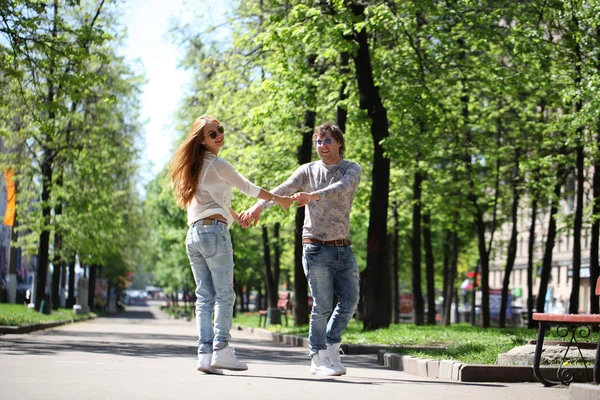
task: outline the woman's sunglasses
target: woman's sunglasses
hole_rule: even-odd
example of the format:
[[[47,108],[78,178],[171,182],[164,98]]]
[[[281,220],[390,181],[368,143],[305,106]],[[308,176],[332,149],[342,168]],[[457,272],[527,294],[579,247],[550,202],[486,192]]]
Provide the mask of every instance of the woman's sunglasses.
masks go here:
[[[208,135],[211,139],[215,139],[219,133],[222,134],[224,134],[224,127],[221,125],[219,125],[216,130],[211,131]]]

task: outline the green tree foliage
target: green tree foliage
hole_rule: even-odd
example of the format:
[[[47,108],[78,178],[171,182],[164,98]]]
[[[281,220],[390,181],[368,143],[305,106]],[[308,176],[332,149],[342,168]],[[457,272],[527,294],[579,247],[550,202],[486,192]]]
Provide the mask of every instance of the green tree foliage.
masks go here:
[[[599,1],[401,1],[232,1],[230,11],[220,22],[177,28],[178,38],[188,51],[183,65],[194,73],[178,118],[186,128],[197,114],[218,116],[230,132],[224,156],[249,178],[267,189],[282,181],[295,169],[307,113],[314,112],[317,123],[335,120],[338,110],[346,112],[347,158],[361,163],[364,172],[352,212],[352,239],[361,271],[369,264],[369,228],[375,229],[372,200],[377,197],[378,151],[382,149],[389,166],[389,204],[375,211],[387,213],[387,232],[398,228],[398,262],[400,287],[415,294],[414,322],[423,323],[425,306],[420,292],[425,289],[428,309],[435,307],[435,293],[444,293],[447,309],[465,272],[481,272],[481,326],[489,327],[489,269],[500,267],[510,276],[521,229],[514,229],[525,217],[521,210],[535,206],[544,216],[544,226],[557,221],[558,235],[567,228],[577,234],[594,220],[591,209],[582,207],[587,166],[598,162],[598,99]],[[543,263],[538,308],[543,306],[556,232],[531,232],[531,263]],[[282,236],[287,244],[292,242],[292,213],[268,211],[262,222],[284,221]],[[385,276],[367,281],[364,293],[386,293],[385,256],[372,267]],[[375,90],[367,92],[359,81],[361,63],[368,58],[359,52],[367,48]],[[241,237],[252,236],[246,244],[243,260],[261,259],[257,235],[234,231]],[[577,195],[572,214],[557,207],[554,215],[547,212],[562,198]],[[366,328],[386,325],[389,313],[381,309],[376,322],[366,320]],[[253,201],[237,195],[233,208],[243,209]],[[379,127],[375,121],[384,113],[388,126]],[[380,97],[379,115],[367,104],[376,104]],[[425,266],[421,259],[428,261],[427,274],[420,275]],[[505,299],[510,282],[503,281]],[[582,250],[574,250],[575,265]],[[534,307],[530,286],[529,310]],[[394,222],[392,207],[396,209],[398,226]],[[530,265],[529,280],[536,278]],[[435,315],[429,314],[426,321],[431,324]],[[575,286],[572,298],[579,298]]]
[[[53,261],[55,271],[77,253],[83,265],[100,264],[114,287],[124,285],[122,278],[125,271],[133,266],[143,224],[136,184],[137,156],[136,141],[139,136],[137,94],[141,80],[130,71],[116,51],[120,28],[116,18],[117,6],[100,1],[83,2],[67,1],[40,2],[26,1],[4,1],[1,6],[2,62],[0,73],[6,95],[2,100],[1,132],[8,151],[2,154],[3,165],[15,167],[20,185],[18,204],[21,231],[20,244],[31,253],[36,249],[38,263],[36,308],[45,297],[48,262]],[[57,285],[59,275],[55,273],[53,283]]]

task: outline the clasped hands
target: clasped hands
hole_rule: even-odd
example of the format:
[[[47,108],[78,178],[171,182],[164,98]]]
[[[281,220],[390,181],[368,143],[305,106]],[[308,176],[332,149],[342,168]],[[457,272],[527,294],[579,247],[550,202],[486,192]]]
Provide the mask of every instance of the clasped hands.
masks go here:
[[[257,204],[249,209],[241,213],[236,221],[244,228],[246,228],[252,225],[256,226],[260,218],[260,215],[263,207]],[[295,201],[296,203],[297,207],[304,207],[310,200],[310,195],[305,192],[299,192],[289,196],[278,196],[281,200],[276,202],[285,210],[288,209]]]

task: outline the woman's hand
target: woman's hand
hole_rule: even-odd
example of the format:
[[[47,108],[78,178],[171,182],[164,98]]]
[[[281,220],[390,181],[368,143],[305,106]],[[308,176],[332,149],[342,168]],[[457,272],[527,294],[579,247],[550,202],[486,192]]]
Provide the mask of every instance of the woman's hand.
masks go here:
[[[263,207],[257,204],[251,208],[241,213],[239,217],[242,222],[241,224],[243,228],[247,228],[249,226],[253,224],[255,227],[260,217],[261,212]]]
[[[230,211],[233,217],[235,222],[236,222],[242,226],[242,228],[246,228],[248,227],[250,223],[245,220],[241,217],[241,215],[236,212],[230,207]]]

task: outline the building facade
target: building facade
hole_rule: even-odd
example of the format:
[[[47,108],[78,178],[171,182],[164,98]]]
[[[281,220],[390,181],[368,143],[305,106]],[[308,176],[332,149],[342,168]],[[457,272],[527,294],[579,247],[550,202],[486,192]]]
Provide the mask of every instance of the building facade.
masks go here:
[[[573,232],[571,220],[575,211],[575,175],[570,175],[567,179],[564,187],[557,219],[557,232],[553,254],[551,274],[546,295],[546,307],[545,312],[568,313],[570,296],[572,288],[573,250]],[[529,232],[531,220],[531,208],[521,207],[519,215],[518,226],[517,252],[514,266],[511,274],[509,287],[513,296],[513,305],[520,306],[525,310],[527,306],[527,299],[529,295],[527,288],[527,271]],[[589,312],[590,308],[590,247],[591,217],[589,213],[592,196],[591,179],[586,179],[584,195],[584,217],[581,235],[581,256],[580,275],[579,312],[584,313]],[[502,289],[505,272],[506,256],[511,227],[511,223],[505,223],[498,235],[499,239],[494,247],[500,250],[495,253],[490,266],[490,273],[489,280],[490,288]],[[547,228],[550,216],[549,206],[538,212],[536,226],[535,251],[533,259],[534,265],[533,295],[538,297],[540,281],[539,275],[547,234]],[[592,176],[593,170],[588,170],[587,178]],[[522,204],[526,203],[525,199]]]

